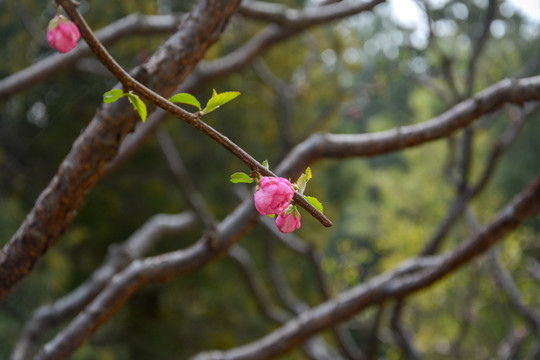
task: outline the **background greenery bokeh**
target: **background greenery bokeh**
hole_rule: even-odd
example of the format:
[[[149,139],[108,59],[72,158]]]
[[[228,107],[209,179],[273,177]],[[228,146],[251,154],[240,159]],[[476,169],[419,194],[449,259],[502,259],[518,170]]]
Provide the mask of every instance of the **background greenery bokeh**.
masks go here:
[[[485,16],[487,1],[442,1],[430,10],[433,19],[447,25],[452,31],[436,35],[422,46],[410,41],[411,32],[394,22],[385,5],[365,14],[311,29],[273,47],[262,56],[273,75],[295,87],[292,133],[297,142],[316,130],[346,133],[372,132],[422,122],[442,112],[458,100],[443,76],[445,64],[450,61],[458,91],[463,94],[468,61]],[[323,265],[336,294],[417,254],[445,215],[456,192],[444,173],[450,147],[445,140],[378,157],[316,162],[307,192],[318,197],[335,226],[324,230],[304,212],[298,236],[317,245],[323,255]],[[151,286],[137,293],[91,340],[73,355],[72,359],[183,359],[203,349],[230,348],[256,339],[274,328],[259,312],[236,265],[225,257],[194,273],[165,285]],[[36,307],[55,300],[77,286],[102,262],[110,244],[124,241],[153,214],[185,212],[189,207],[170,172],[156,140],[152,138],[127,162],[96,185],[66,235],[51,249],[35,269],[0,306],[0,358],[7,359],[21,329]],[[102,94],[116,84],[112,78],[72,68],[0,102],[0,237],[4,245],[14,233],[101,102]],[[459,347],[463,359],[491,358],[508,330],[522,322],[493,281],[485,260],[481,258],[434,286],[411,297],[403,319],[415,334],[415,344],[431,359],[454,359],[451,346],[463,331],[464,317],[471,322]],[[204,119],[261,161],[276,165],[283,155],[283,145],[279,137],[276,93],[249,67],[238,73],[200,87],[194,95],[204,103],[215,87],[216,91],[239,90],[243,95]],[[247,170],[241,162],[200,133],[176,119],[168,119],[166,125],[194,180],[217,219],[226,216],[239,202],[228,175]],[[0,1],[0,79],[54,53],[45,42],[44,30],[55,9],[48,1]],[[538,59],[538,24],[531,25],[505,1],[498,1],[496,19],[505,32],[489,39],[479,61],[474,91],[480,90],[499,80],[519,75],[529,63]],[[533,113],[515,144],[505,155],[487,188],[472,204],[481,221],[486,222],[538,172],[540,118]],[[534,308],[539,305],[540,286],[526,272],[527,258],[538,258],[538,223],[535,219],[508,236],[501,245],[502,260],[516,279],[525,301]],[[88,23],[96,29],[133,12],[157,14],[159,1],[142,2],[93,0],[81,4]],[[278,244],[279,259],[293,292],[313,306],[321,301],[308,263]],[[506,110],[477,123],[473,148],[472,179],[479,174],[492,146],[510,123]],[[153,35],[127,38],[109,48],[123,67],[132,68],[159,46],[166,37]],[[209,51],[208,58],[217,58],[240,45],[261,28],[261,23],[238,18],[232,22],[220,42]],[[271,235],[260,225],[240,242],[254,257],[259,277],[268,285],[264,252]],[[152,254],[187,247],[200,236],[200,228],[180,238],[165,238],[153,249]],[[457,222],[444,245],[448,250],[470,235],[465,224]],[[400,350],[386,342],[379,349],[381,359],[400,359]],[[352,326],[348,329],[360,343],[366,340],[365,328]],[[170,1],[172,11],[186,11],[192,1]],[[354,319],[360,324],[369,324],[375,312],[369,310]],[[305,1],[282,1],[290,6],[303,6]],[[303,358],[297,350],[282,359]],[[426,86],[426,79],[441,92]],[[464,6],[467,16],[455,9]],[[315,120],[329,109],[327,117]],[[28,18],[33,26],[23,25]]]

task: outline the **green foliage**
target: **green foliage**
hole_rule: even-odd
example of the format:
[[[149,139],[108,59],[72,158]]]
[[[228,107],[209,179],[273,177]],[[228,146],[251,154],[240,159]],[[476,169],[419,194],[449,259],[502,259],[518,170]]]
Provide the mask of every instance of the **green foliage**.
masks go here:
[[[139,115],[144,123],[145,122],[147,117],[147,110],[146,106],[142,100],[135,94],[131,91],[127,94],[127,95],[130,102],[133,106],[134,108],[139,114]]]
[[[106,103],[111,103],[115,102],[119,99],[126,95],[121,89],[113,89],[103,94],[103,102]]]
[[[274,76],[294,87],[293,109],[289,126],[295,142],[314,132],[366,133],[420,122],[439,114],[453,102],[442,64],[453,68],[458,91],[463,91],[469,54],[486,12],[476,2],[464,3],[470,12],[467,19],[454,18],[452,8],[457,2],[448,2],[432,12],[434,27],[439,20],[453,21],[457,33],[445,37],[434,34],[427,48],[411,47],[409,32],[391,24],[391,18],[380,11],[341,23],[338,28],[323,26],[310,30],[310,40],[300,36],[274,46],[263,57]],[[325,200],[324,212],[336,223],[332,229],[324,229],[308,215],[296,235],[321,249],[324,272],[329,276],[333,294],[363,282],[420,251],[444,218],[455,193],[443,170],[452,147],[443,140],[414,149],[370,159],[326,160],[313,164],[315,174],[308,192]],[[227,348],[252,341],[276,327],[261,315],[236,265],[227,256],[208,267],[173,282],[140,291],[73,359],[151,359],[189,358],[200,349]],[[31,311],[64,295],[86,279],[106,255],[108,246],[127,239],[149,218],[158,213],[177,213],[190,209],[162,157],[158,143],[151,137],[134,157],[103,179],[92,192],[64,237],[5,302],[0,313],[0,358],[6,358]],[[0,103],[0,233],[6,243],[53,175],[73,142],[92,117],[102,90],[114,86],[111,80],[77,70],[68,70]],[[461,319],[471,319],[460,350],[463,359],[491,358],[509,326],[522,321],[492,282],[485,261],[481,260],[410,299],[403,319],[427,359],[452,359],[454,354],[443,352],[460,334]],[[196,93],[172,96],[171,101],[192,106],[206,114],[220,107],[211,123],[255,157],[278,164],[288,149],[282,144],[280,96],[249,68],[242,72],[201,87]],[[176,144],[197,187],[217,219],[222,219],[239,204],[232,185],[223,181],[239,168],[239,160],[182,122],[168,121],[166,126]],[[492,220],[497,209],[530,181],[538,170],[540,121],[534,114],[498,168],[495,181],[471,204],[482,224]],[[523,23],[518,15],[502,17],[507,32],[502,39],[489,39],[478,64],[475,91],[501,79],[515,75],[537,50],[537,40],[525,40],[519,33]],[[0,65],[0,79],[53,52],[34,41],[15,11],[14,2],[5,2],[0,13],[3,59]],[[501,258],[517,282],[527,304],[538,307],[539,288],[528,276],[526,259],[539,258],[537,220],[511,234],[501,245]],[[309,261],[280,245],[274,251],[294,295],[312,305],[322,302]],[[94,0],[84,11],[88,22],[97,28],[137,10],[150,15],[157,12],[157,3]],[[470,179],[477,179],[491,147],[510,124],[504,110],[501,115],[479,122]],[[126,39],[110,48],[117,59],[128,68],[136,65],[162,43],[164,35]],[[239,242],[250,252],[265,292],[271,295],[266,266],[267,242],[275,239],[260,226]],[[208,58],[223,56],[260,29],[260,23],[230,26],[223,38],[232,43],[215,43]],[[184,235],[162,239],[151,254],[184,248],[199,239],[201,227]],[[42,3],[21,2],[37,27],[44,30],[55,9],[45,10]],[[464,242],[470,235],[465,223],[460,221],[447,237],[443,251]],[[379,358],[396,359],[403,357],[399,349],[385,343],[380,346]],[[47,125],[38,126],[31,108],[39,103],[46,107]],[[107,104],[129,95],[116,88],[102,96]],[[238,96],[238,92],[217,93],[212,88],[239,89],[243,100],[231,106],[221,106]],[[397,38],[401,41],[397,58],[386,55]],[[189,11],[189,1],[172,4],[176,10]],[[212,91],[212,97],[203,111],[199,100]],[[284,355],[282,359],[304,359],[300,351]],[[129,94],[136,111],[142,111],[135,94]],[[336,56],[334,62],[321,60],[325,51]],[[368,335],[356,329],[355,338],[365,342]],[[383,327],[389,323],[390,303],[386,306]],[[249,174],[231,175],[236,178],[248,181]],[[357,54],[357,61],[349,61],[347,53]],[[360,321],[371,324],[373,317],[361,317]],[[301,1],[287,1],[292,7]],[[366,51],[374,43],[374,52]]]
[[[115,102],[121,98],[127,96],[130,102],[141,118],[144,123],[147,117],[147,110],[146,106],[142,100],[136,94],[131,91],[128,93],[123,92],[121,89],[113,89],[103,94],[103,102],[107,103],[111,103]]]
[[[240,92],[235,91],[231,91],[220,93],[218,94],[213,88],[213,93],[206,106],[201,112],[202,116],[203,115],[207,114],[215,110],[221,106],[234,99],[240,95]]]
[[[323,211],[323,206],[317,198],[310,196],[305,196],[305,199],[319,211],[322,213]]]
[[[247,174],[240,172],[238,172],[231,175],[230,180],[233,183],[252,183],[254,180]]]
[[[175,103],[182,103],[186,104],[191,105],[197,108],[199,111],[202,110],[200,103],[194,96],[188,93],[178,93],[173,96],[168,100]]]

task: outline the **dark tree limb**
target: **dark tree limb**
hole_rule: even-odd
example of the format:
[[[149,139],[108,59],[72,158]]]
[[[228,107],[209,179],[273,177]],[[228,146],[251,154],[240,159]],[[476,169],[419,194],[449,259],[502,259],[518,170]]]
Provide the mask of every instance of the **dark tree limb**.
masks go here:
[[[267,217],[263,217],[261,221],[266,228],[270,232],[285,245],[294,252],[307,258],[311,265],[323,301],[328,301],[331,297],[331,290],[321,265],[321,255],[317,250],[316,246],[303,240],[294,234],[284,234],[279,231],[272,220]],[[365,356],[362,351],[347,332],[339,326],[335,326],[332,331],[338,343],[340,350],[344,357],[350,360],[363,360]],[[295,304],[291,303],[288,308],[293,308]]]
[[[419,258],[410,260],[393,271],[382,274],[365,283],[343,293],[333,300],[324,303],[304,313],[299,317],[289,322],[282,327],[258,340],[246,345],[226,351],[215,351],[201,353],[193,359],[198,360],[238,360],[254,359],[263,360],[272,358],[287,351],[296,345],[314,334],[338,323],[374,304],[379,304],[391,298],[401,298],[413,292],[430,285],[451,273],[477,256],[485,252],[493,245],[531,216],[537,213],[540,207],[540,178],[537,178],[531,185],[515,197],[513,201],[503,208],[492,222],[484,227],[475,235],[452,252],[442,256],[435,256]]]
[[[404,126],[389,130],[370,134],[315,134],[294,148],[283,161],[277,172],[289,174],[290,169],[305,169],[305,165],[324,157],[345,158],[359,156],[371,156],[383,154],[421,144],[448,136],[457,130],[465,127],[481,116],[501,108],[506,103],[513,103],[520,104],[530,101],[540,101],[540,77],[533,77],[517,80],[503,80],[487,88],[473,97],[457,104],[442,114],[430,120],[414,125]]]
[[[471,56],[470,56],[467,68],[467,72],[465,82],[465,97],[470,97],[474,91],[474,81],[476,77],[476,69],[480,57],[490,36],[490,26],[495,18],[497,9],[498,1],[494,0],[489,0],[488,8],[485,15],[481,33],[475,40]]]
[[[114,244],[109,247],[108,255],[103,264],[96,269],[88,279],[68,294],[51,304],[43,306],[34,311],[31,318],[27,322],[17,342],[9,360],[27,360],[32,358],[38,351],[44,336],[50,328],[58,325],[76,314],[86,306],[101,290],[112,277],[123,269],[133,260],[141,257],[150,250],[159,239],[169,235],[178,235],[194,227],[196,219],[193,213],[182,213],[177,215],[159,214],[152,217],[128,239],[123,244]]]
[[[499,288],[504,291],[508,297],[510,303],[515,311],[522,317],[532,330],[536,338],[536,342],[540,342],[540,313],[531,308],[524,303],[521,293],[514,280],[506,268],[502,264],[496,249],[492,249],[490,252],[489,261],[491,272],[496,283]]]
[[[138,116],[127,101],[121,101],[102,106],[91,123],[75,142],[70,152],[61,164],[58,172],[37,200],[34,206],[17,232],[3,248],[0,257],[0,299],[6,296],[12,287],[31,270],[37,261],[49,247],[54,245],[67,228],[92,187],[102,176],[104,168],[114,157],[123,138],[134,129]],[[198,63],[209,46],[217,40],[226,22],[238,5],[238,1],[225,2],[214,0],[204,1],[200,0],[173,36],[168,39],[163,47],[144,65],[145,73],[138,74],[140,80],[155,91],[166,95],[176,87]],[[75,10],[69,0],[64,0],[62,4],[70,16],[79,16],[75,21],[84,37],[103,49]]]
[[[229,252],[229,256],[238,264],[253,296],[259,309],[264,316],[275,323],[282,324],[291,318],[286,312],[279,308],[272,306],[269,299],[265,294],[261,286],[259,286],[260,282],[255,277],[256,270],[251,257],[246,249],[237,244],[232,246]]]
[[[399,347],[402,351],[406,359],[411,360],[422,360],[423,358],[421,352],[417,349],[412,340],[408,330],[403,325],[401,319],[402,312],[404,307],[406,303],[403,301],[399,301],[393,309],[391,318],[390,325],[395,341]]]

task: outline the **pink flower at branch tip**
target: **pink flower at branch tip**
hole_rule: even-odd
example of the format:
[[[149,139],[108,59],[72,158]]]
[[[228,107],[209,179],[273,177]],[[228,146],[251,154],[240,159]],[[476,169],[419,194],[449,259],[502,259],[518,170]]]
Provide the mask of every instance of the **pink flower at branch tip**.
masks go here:
[[[66,53],[70,51],[75,47],[80,36],[79,30],[75,24],[62,15],[56,15],[49,23],[47,33],[47,39],[50,45],[61,53]]]
[[[280,232],[284,233],[288,233],[292,232],[300,227],[301,225],[300,221],[301,217],[300,212],[295,211],[289,214],[285,213],[279,215],[276,220],[276,224]]]
[[[288,207],[294,195],[295,190],[287,179],[279,177],[261,177],[258,188],[254,195],[255,206],[259,213],[263,215],[271,215],[283,213]]]

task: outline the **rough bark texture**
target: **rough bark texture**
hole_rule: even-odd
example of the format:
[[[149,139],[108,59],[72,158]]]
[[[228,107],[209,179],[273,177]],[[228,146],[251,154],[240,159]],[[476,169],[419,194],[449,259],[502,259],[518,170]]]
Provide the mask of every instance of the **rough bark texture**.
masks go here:
[[[97,113],[88,127],[75,142],[70,152],[60,166],[59,171],[39,197],[35,205],[11,240],[4,247],[0,256],[0,299],[2,299],[19,280],[30,271],[44,252],[58,240],[70,223],[92,187],[102,177],[104,168],[115,156],[124,137],[134,129],[138,118],[128,101],[123,100],[112,104],[105,104]],[[178,86],[200,61],[208,48],[217,40],[231,16],[239,5],[240,0],[228,1],[209,0],[199,1],[178,29],[156,53],[136,74],[138,80],[160,94],[167,96]]]

